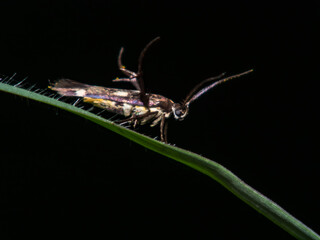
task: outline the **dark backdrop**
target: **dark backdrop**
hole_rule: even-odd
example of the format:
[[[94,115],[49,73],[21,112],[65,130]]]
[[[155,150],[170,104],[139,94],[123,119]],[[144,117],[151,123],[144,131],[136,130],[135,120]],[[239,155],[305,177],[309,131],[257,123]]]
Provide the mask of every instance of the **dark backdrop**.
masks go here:
[[[183,122],[169,121],[169,142],[215,160],[228,168],[250,185],[272,199],[319,233],[319,155],[315,129],[318,122],[318,76],[315,48],[319,41],[314,38],[319,28],[319,2],[315,1],[284,4],[273,2],[263,3],[255,1],[215,1],[177,2],[163,1],[77,1],[0,1],[0,73],[11,76],[15,73],[18,81],[28,76],[27,84],[36,84],[36,88],[46,88],[48,81],[65,77],[86,83],[111,87],[130,88],[127,84],[110,82],[116,77],[122,77],[115,63],[120,47],[125,46],[124,63],[129,69],[136,70],[138,55],[147,42],[159,35],[162,39],[147,54],[144,66],[146,86],[149,92],[159,93],[176,101],[182,100],[191,88],[203,79],[225,72],[232,75],[253,68],[255,72],[245,77],[231,81],[211,91],[191,105],[190,114]],[[94,238],[135,237],[152,239],[156,236],[183,238],[188,236],[197,239],[211,238],[216,239],[292,239],[292,237],[231,194],[216,182],[192,169],[157,154],[77,116],[41,104],[0,92],[1,154],[1,233],[9,239],[27,237],[47,239],[51,236],[61,238]],[[157,126],[153,131],[145,127],[138,130],[153,137],[159,134]]]

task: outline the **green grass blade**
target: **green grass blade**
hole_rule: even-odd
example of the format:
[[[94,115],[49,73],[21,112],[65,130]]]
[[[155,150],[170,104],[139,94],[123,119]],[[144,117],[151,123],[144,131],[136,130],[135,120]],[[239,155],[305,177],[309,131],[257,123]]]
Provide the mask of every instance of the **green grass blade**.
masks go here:
[[[279,226],[298,239],[316,239],[320,240],[320,237],[313,231],[291,215],[275,203],[245,183],[230,171],[219,164],[213,161],[191,152],[180,148],[165,144],[143,135],[115,124],[103,118],[69,104],[23,89],[9,85],[4,83],[0,83],[0,90],[51,105],[73,113],[85,118],[113,131],[141,145],[154,151],[191,167],[207,175],[220,183],[235,195]]]

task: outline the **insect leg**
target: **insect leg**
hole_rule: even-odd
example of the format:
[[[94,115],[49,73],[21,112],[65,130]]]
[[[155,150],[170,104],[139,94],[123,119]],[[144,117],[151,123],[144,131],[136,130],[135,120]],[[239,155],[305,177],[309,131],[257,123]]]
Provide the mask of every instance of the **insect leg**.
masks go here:
[[[168,124],[166,120],[165,115],[162,115],[162,117],[160,125],[160,133],[161,141],[165,143],[169,143],[167,141],[167,132]]]
[[[149,111],[141,115],[134,115],[126,119],[120,120],[119,120],[116,121],[114,122],[119,124],[128,122],[133,123],[133,127],[136,127],[136,125],[140,124],[142,120],[146,118],[150,118],[150,119],[158,113],[156,112],[151,112]]]
[[[143,103],[146,108],[149,109],[149,98],[145,93],[144,86],[142,78],[142,73],[141,69],[142,61],[141,55],[140,54],[139,63],[139,71],[140,72],[136,73],[125,68],[125,67],[122,63],[122,56],[124,49],[125,48],[121,48],[119,53],[118,60],[118,66],[120,71],[127,76],[129,77],[127,78],[117,78],[112,81],[117,82],[130,82],[136,89],[140,91],[140,99]],[[144,56],[145,49],[144,51],[142,51]]]
[[[145,89],[144,87],[143,72],[142,67],[143,61],[145,54],[150,47],[156,42],[160,40],[160,37],[156,37],[147,44],[140,54],[138,62],[138,69],[137,78],[138,84],[140,87],[140,98],[143,103],[145,107],[149,109],[149,95],[146,95]]]
[[[138,72],[136,73],[132,71],[126,69],[124,65],[122,63],[122,56],[124,49],[125,48],[121,48],[119,53],[118,60],[118,66],[120,71],[127,76],[129,77],[127,78],[118,78],[112,81],[120,81],[131,82],[136,89],[140,91],[140,99],[143,103],[146,108],[149,109],[149,95],[146,94],[144,86],[143,76],[142,65],[144,57],[146,52],[150,47],[150,46],[156,42],[160,39],[160,37],[156,37],[156,38],[149,42],[145,47],[140,54],[138,62]]]
[[[124,50],[123,46],[120,50],[118,58],[118,64],[119,70],[125,75],[129,77],[127,78],[117,78],[112,81],[117,82],[131,82],[136,89],[140,91],[141,91],[141,89],[138,82],[138,74],[125,68],[125,67],[122,63],[122,55]]]

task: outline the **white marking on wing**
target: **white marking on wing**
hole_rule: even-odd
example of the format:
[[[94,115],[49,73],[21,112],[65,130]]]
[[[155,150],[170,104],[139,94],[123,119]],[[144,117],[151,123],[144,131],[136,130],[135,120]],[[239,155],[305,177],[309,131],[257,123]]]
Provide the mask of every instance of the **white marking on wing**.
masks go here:
[[[78,90],[74,93],[76,93],[76,96],[83,97],[85,96],[86,90],[82,89],[80,90]]]
[[[132,105],[124,103],[122,107],[123,108],[124,116],[126,116],[126,117],[131,115],[132,109],[133,108]]]
[[[128,92],[120,91],[116,91],[118,92],[114,92],[113,94],[120,97],[124,97],[128,96]]]

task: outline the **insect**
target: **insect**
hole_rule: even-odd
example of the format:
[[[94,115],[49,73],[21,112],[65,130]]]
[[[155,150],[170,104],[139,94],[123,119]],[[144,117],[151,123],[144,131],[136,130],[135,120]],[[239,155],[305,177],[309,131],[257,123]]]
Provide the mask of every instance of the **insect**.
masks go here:
[[[109,88],[85,84],[68,79],[61,79],[48,87],[61,95],[66,96],[81,97],[84,101],[92,104],[97,107],[104,109],[110,112],[119,114],[128,117],[115,123],[129,123],[134,127],[141,125],[149,124],[152,128],[160,123],[160,133],[161,141],[167,143],[167,120],[172,114],[176,120],[182,121],[187,115],[189,111],[189,105],[209,90],[226,81],[242,76],[251,72],[251,70],[238,74],[227,77],[224,77],[225,73],[215,77],[211,77],[201,82],[192,89],[184,100],[180,103],[175,103],[170,99],[160,95],[156,94],[147,93],[144,87],[142,65],[143,59],[147,50],[156,42],[161,38],[157,37],[147,44],[140,54],[138,62],[138,71],[134,72],[125,68],[122,63],[122,57],[124,49],[121,47],[118,58],[118,65],[119,69],[127,78],[117,78],[112,81],[117,82],[130,82],[137,90]],[[203,88],[204,84],[208,83],[214,81],[216,81]]]

